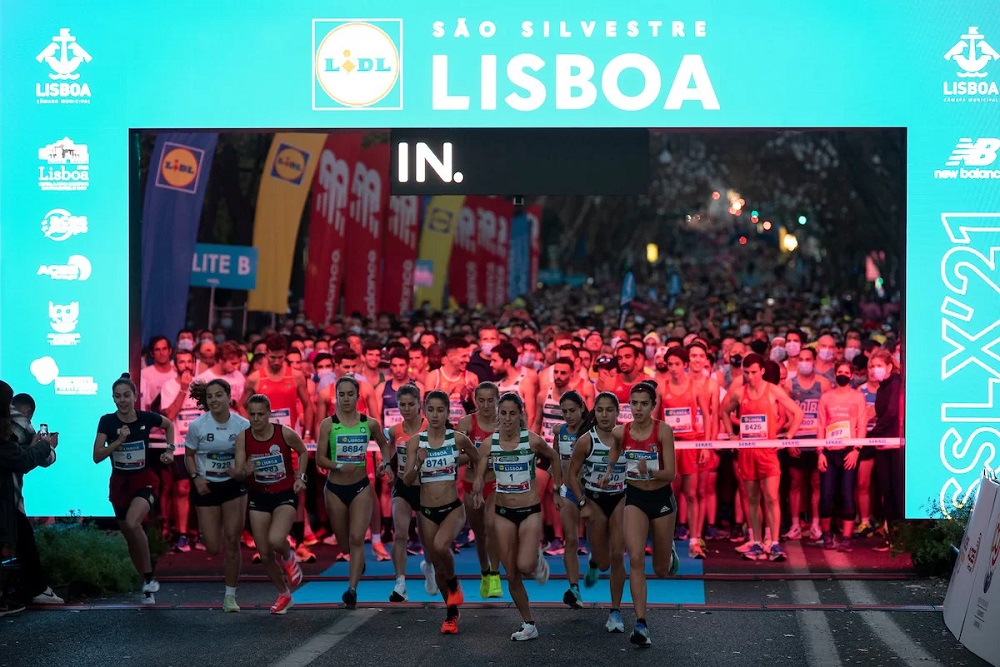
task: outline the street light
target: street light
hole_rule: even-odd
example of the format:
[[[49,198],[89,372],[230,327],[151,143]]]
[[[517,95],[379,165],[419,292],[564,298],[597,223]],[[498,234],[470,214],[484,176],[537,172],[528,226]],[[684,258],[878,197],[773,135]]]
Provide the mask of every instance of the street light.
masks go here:
[[[647,261],[651,264],[655,264],[658,260],[659,256],[659,252],[658,245],[654,243],[649,243],[646,247],[646,255]]]
[[[795,236],[791,234],[785,234],[782,239],[782,243],[783,247],[786,252],[791,252],[795,250],[798,246],[798,242]]]

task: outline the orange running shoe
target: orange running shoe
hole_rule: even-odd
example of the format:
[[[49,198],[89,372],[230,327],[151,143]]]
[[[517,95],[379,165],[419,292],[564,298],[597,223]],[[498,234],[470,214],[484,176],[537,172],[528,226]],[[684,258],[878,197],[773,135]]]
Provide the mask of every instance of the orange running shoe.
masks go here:
[[[303,576],[297,557],[294,551],[290,551],[290,556],[288,561],[280,561],[289,584],[294,587],[301,584]]]
[[[284,594],[279,596],[275,604],[271,606],[270,611],[271,615],[284,615],[287,611],[287,610],[293,606],[292,596],[289,594]]]
[[[447,596],[446,605],[450,607],[453,606],[461,606],[464,602],[464,594],[461,585],[459,584],[454,591],[449,591]]]
[[[443,622],[441,629],[441,634],[451,634],[455,635],[459,634],[458,623],[460,617],[457,613],[453,618],[447,619]]]

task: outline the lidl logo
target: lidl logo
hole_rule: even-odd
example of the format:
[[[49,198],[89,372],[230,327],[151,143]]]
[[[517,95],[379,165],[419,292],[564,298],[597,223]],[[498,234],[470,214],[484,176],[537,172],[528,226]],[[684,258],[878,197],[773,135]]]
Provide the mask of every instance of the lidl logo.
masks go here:
[[[270,173],[271,177],[277,178],[288,182],[294,185],[301,185],[309,158],[309,153],[289,144],[281,143],[276,150]]]
[[[164,142],[163,149],[155,184],[158,187],[190,193],[196,193],[200,179],[201,167],[205,152],[201,149],[171,142]]]
[[[402,109],[402,19],[313,19],[313,110],[345,110],[371,108],[395,110]]]

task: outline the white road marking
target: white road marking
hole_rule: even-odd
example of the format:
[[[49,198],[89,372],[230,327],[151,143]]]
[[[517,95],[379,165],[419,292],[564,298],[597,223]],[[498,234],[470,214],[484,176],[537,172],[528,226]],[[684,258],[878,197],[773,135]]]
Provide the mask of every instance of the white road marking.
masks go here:
[[[809,666],[818,665],[835,667],[843,664],[838,653],[826,612],[804,611],[795,612],[797,622],[806,640],[805,647]],[[821,601],[816,587],[812,580],[795,580],[788,583],[794,602],[798,604],[819,604]],[[784,544],[789,564],[796,570],[808,570],[808,564],[799,541],[790,540]]]
[[[376,615],[381,610],[369,608],[354,610],[346,613],[333,624],[313,636],[304,644],[293,650],[277,661],[272,663],[272,667],[305,667],[324,654],[354,631]]]

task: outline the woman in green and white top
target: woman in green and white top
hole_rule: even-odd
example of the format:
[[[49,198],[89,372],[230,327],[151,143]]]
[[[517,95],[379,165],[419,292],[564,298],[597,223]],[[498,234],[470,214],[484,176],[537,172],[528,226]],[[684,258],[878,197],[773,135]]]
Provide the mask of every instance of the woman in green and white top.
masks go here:
[[[447,394],[439,389],[428,393],[425,399],[424,411],[428,426],[427,430],[412,437],[407,444],[407,465],[403,483],[412,485],[419,476],[421,529],[427,562],[433,567],[437,586],[447,604],[447,616],[441,630],[443,634],[458,634],[459,608],[464,601],[464,595],[456,577],[451,545],[465,522],[465,508],[458,496],[457,479],[458,468],[467,463],[475,469],[475,476],[471,490],[476,506],[482,503],[481,495],[487,459],[479,453],[468,437],[453,430],[448,422],[450,402]]]
[[[495,507],[495,537],[501,549],[500,557],[507,575],[509,592],[523,619],[522,628],[511,635],[511,640],[522,641],[538,638],[538,632],[531,614],[528,597],[522,581],[523,576],[533,576],[540,585],[548,580],[550,570],[540,547],[542,531],[542,520],[539,490],[535,481],[535,468],[538,457],[549,458],[552,482],[557,489],[562,484],[562,478],[558,455],[538,434],[528,430],[524,425],[524,409],[521,397],[513,393],[505,393],[498,402],[499,430],[491,436],[490,463],[496,475],[497,485]],[[558,508],[565,499],[555,493],[554,501]]]

